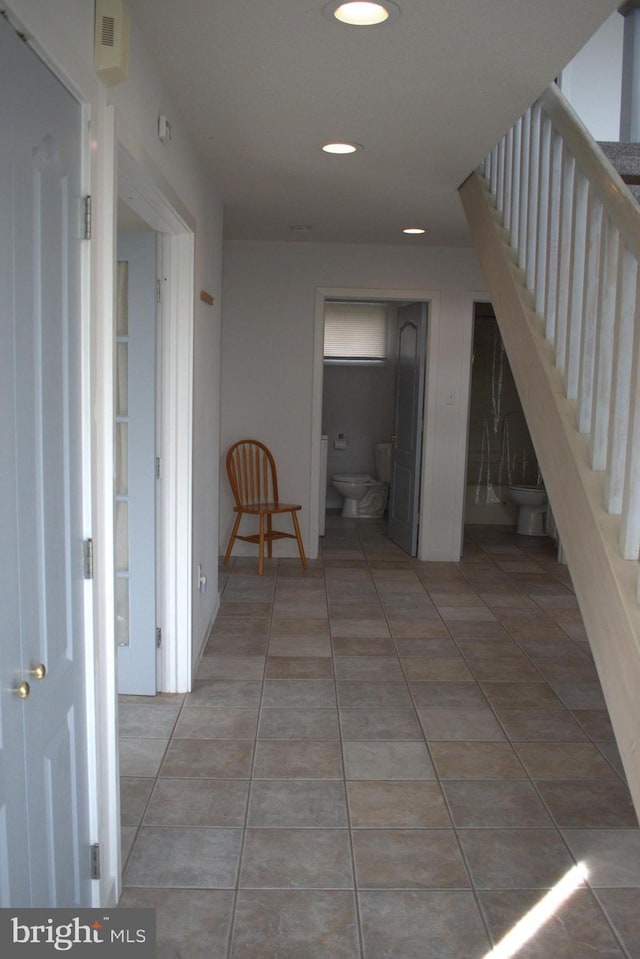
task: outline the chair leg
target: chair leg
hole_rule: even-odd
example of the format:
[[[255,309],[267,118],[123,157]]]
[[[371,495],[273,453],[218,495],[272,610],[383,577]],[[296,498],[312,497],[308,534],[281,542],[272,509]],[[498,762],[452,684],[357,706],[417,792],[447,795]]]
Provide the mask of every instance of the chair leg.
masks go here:
[[[264,516],[262,513],[259,518],[259,548],[258,571],[258,575],[263,575],[264,563],[264,543],[265,539],[264,522]]]
[[[303,568],[307,568],[307,562],[302,539],[299,525],[296,513],[296,511],[292,511],[291,514],[300,556],[301,562]]]
[[[236,537],[242,516],[242,512],[238,512],[236,518],[223,561],[223,565],[227,564],[231,555],[232,548]]]
[[[273,531],[272,526],[272,515],[268,513],[267,518],[267,535],[268,557],[270,559],[272,558],[273,550],[273,542],[271,536]]]

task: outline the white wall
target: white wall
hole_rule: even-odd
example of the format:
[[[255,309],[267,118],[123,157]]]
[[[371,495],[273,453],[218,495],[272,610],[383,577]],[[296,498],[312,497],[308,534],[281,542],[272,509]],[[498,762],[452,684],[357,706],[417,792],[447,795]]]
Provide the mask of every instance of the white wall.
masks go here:
[[[467,408],[473,301],[485,287],[475,253],[470,249],[301,243],[229,242],[224,249],[224,295],[221,441],[223,453],[233,441],[250,435],[262,439],[272,449],[278,461],[282,499],[303,503],[301,521],[305,543],[310,555],[317,555],[316,527],[311,541],[313,508],[320,477],[312,475],[313,443],[319,442],[320,424],[315,422],[314,350],[316,289],[341,287],[341,291],[402,291],[421,300],[425,291],[433,291],[429,340],[430,353],[428,385],[426,488],[423,504],[423,524],[429,559],[457,559],[459,555],[466,448]],[[221,484],[220,547],[224,547],[231,528],[232,500],[225,476]],[[295,555],[286,540],[276,555]]]
[[[88,121],[83,188],[94,197],[94,237],[86,247],[83,327],[85,338],[84,418],[87,446],[86,535],[94,536],[96,564],[88,626],[93,633],[88,672],[91,734],[95,747],[89,762],[92,768],[92,841],[101,844],[102,878],[96,885],[96,904],[111,904],[117,899],[119,884],[119,805],[118,796],[114,638],[113,633],[113,453],[112,414],[113,281],[116,181],[115,157],[118,138],[152,182],[195,230],[194,402],[193,513],[193,566],[202,561],[209,579],[209,590],[202,596],[194,583],[193,614],[194,655],[198,652],[217,604],[217,517],[220,301],[222,213],[218,198],[183,130],[144,45],[141,31],[132,24],[129,80],[108,90],[96,77],[93,67],[94,4],[88,0],[56,0],[55,4],[34,0],[10,0],[6,6],[12,20],[26,32],[32,44],[85,107]],[[165,148],[157,138],[157,113],[166,113],[173,126],[173,141]],[[199,300],[201,288],[213,293],[218,301],[213,309]],[[175,640],[186,644],[188,635]]]
[[[560,84],[563,93],[594,138],[603,141],[618,141],[620,137],[624,19],[617,11],[610,16],[584,47],[561,73]]]

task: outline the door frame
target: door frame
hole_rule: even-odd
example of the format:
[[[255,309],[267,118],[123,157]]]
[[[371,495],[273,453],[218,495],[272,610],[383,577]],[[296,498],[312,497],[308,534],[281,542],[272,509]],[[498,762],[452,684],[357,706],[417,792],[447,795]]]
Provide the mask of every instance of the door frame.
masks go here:
[[[131,155],[120,140],[117,155],[117,192],[158,236],[159,260],[162,265],[161,351],[159,377],[163,387],[159,403],[162,482],[158,502],[160,540],[157,553],[161,570],[160,607],[159,611],[163,637],[158,657],[158,692],[187,692],[191,684],[192,508],[192,414],[194,309],[193,294],[195,222],[181,202],[154,180],[147,169]]]
[[[464,552],[465,504],[468,462],[471,403],[471,384],[473,372],[473,344],[476,316],[476,306],[482,303],[492,305],[492,300],[487,292],[477,291],[468,293],[467,307],[469,311],[469,319],[468,334],[462,348],[461,353],[466,370],[466,378],[460,381],[464,391],[461,401],[466,418],[466,427],[464,435],[465,446],[462,459],[464,464],[464,475],[461,495],[459,531],[460,553],[461,558]]]
[[[325,302],[330,299],[351,300],[372,300],[390,302],[407,301],[428,303],[428,317],[423,418],[424,422],[424,434],[421,461],[421,482],[420,486],[421,516],[418,538],[418,560],[430,560],[429,549],[431,515],[424,492],[429,487],[436,461],[434,445],[434,426],[437,378],[436,373],[437,346],[440,329],[440,291],[421,289],[403,289],[336,287],[317,287],[315,293],[314,343],[313,379],[312,386],[310,505],[310,531],[311,543],[317,557],[320,523],[319,510],[320,488],[320,457],[322,417],[324,331],[324,316]]]

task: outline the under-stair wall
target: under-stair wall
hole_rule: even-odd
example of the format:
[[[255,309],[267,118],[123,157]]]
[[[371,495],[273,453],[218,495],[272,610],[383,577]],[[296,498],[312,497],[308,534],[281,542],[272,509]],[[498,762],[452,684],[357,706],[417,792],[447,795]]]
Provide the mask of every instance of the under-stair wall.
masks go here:
[[[486,279],[568,563],[637,812],[640,819],[640,609],[638,585],[638,558],[640,550],[640,274],[640,208],[554,84],[503,139],[484,163],[460,188],[461,199]]]

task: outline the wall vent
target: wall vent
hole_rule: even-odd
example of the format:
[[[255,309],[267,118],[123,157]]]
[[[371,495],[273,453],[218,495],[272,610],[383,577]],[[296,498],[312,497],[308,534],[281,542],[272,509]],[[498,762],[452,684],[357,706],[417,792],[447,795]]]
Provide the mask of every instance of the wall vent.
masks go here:
[[[96,73],[108,87],[126,79],[128,75],[129,43],[129,16],[122,0],[96,0],[95,43],[94,57]]]
[[[101,45],[106,46],[113,47],[115,43],[115,18],[108,16],[102,16],[101,21]]]

